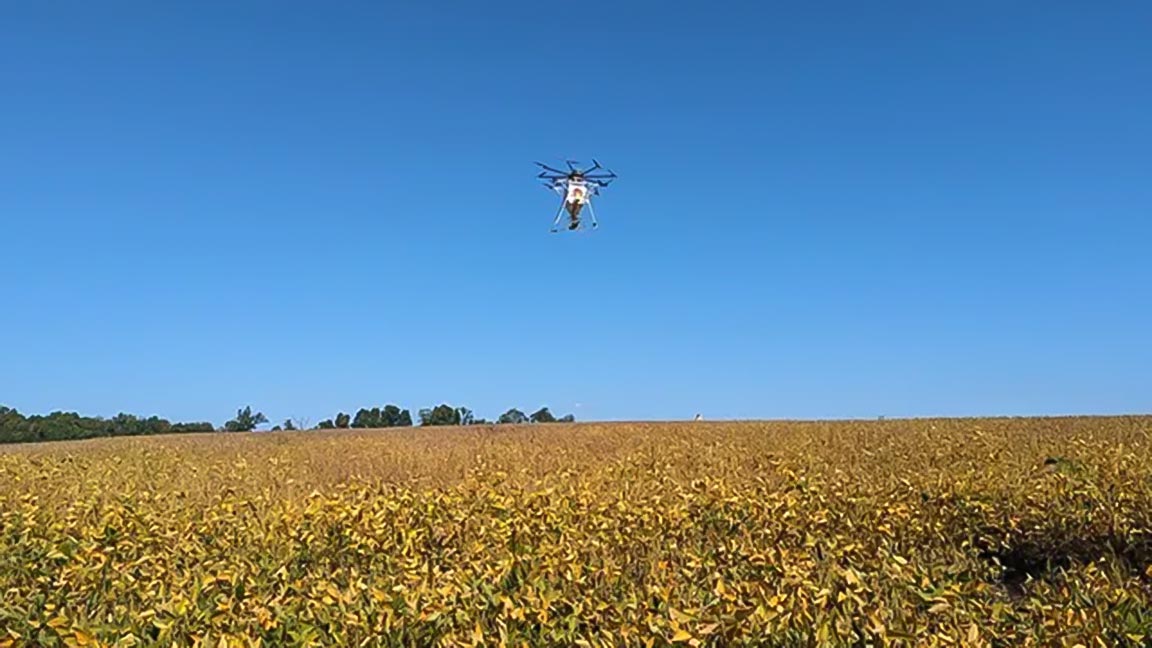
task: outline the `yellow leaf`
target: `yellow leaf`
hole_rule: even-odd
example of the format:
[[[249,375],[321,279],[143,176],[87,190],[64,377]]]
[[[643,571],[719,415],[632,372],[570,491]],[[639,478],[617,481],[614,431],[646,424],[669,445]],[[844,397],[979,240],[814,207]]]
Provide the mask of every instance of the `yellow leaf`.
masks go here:
[[[930,614],[934,614],[943,612],[951,607],[949,603],[945,602],[939,602],[932,606],[928,611]]]
[[[472,635],[472,639],[473,643],[479,643],[483,641],[483,631],[478,621],[474,627]]]
[[[857,585],[861,584],[861,582],[853,570],[849,568],[845,570],[844,575],[847,582],[851,585]]]
[[[692,638],[691,634],[684,630],[678,630],[672,638],[672,642],[686,642]]]
[[[63,616],[58,616],[48,621],[46,625],[52,628],[59,628],[68,625],[68,619]]]
[[[974,624],[972,624],[969,629],[967,637],[968,642],[974,644],[978,642],[980,635],[978,627]]]

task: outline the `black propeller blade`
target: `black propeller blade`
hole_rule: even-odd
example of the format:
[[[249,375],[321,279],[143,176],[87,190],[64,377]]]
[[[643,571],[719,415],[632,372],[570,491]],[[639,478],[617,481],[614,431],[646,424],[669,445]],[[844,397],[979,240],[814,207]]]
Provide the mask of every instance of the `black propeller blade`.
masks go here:
[[[549,166],[539,162],[535,162],[535,164],[550,172],[562,175],[568,175],[565,171],[553,168]]]
[[[565,161],[570,170],[566,172],[549,166],[539,162],[534,163],[544,169],[537,177],[555,182],[576,178],[580,178],[594,183],[601,187],[605,187],[618,177],[616,173],[602,166],[596,159],[592,158],[593,166],[582,172],[576,165],[578,161],[570,160]],[[598,171],[600,173],[592,173]]]

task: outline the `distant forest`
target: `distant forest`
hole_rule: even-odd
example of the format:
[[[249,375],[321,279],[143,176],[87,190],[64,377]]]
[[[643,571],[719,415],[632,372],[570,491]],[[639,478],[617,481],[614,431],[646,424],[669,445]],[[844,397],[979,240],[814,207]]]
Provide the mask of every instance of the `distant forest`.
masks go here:
[[[209,422],[176,423],[154,416],[145,418],[123,413],[111,418],[81,416],[74,412],[55,412],[45,415],[26,416],[11,408],[0,405],[0,443],[21,443],[106,437],[206,432],[250,432],[271,421],[261,412],[253,412],[249,406],[239,410],[236,416],[218,428]],[[576,418],[570,414],[557,419],[546,406],[529,415],[514,407],[498,417],[494,422],[477,417],[467,408],[443,404],[419,410],[417,414],[419,426],[445,426],[574,422]],[[391,404],[383,407],[362,408],[353,415],[342,412],[313,426],[301,419],[289,419],[271,427],[269,431],[359,428],[409,427],[415,425],[410,411]]]

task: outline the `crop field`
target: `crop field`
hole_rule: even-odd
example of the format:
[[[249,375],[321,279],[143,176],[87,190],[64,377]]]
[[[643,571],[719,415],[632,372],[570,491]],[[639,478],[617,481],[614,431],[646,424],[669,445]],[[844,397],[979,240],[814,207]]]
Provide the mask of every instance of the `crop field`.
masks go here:
[[[0,646],[435,646],[1152,646],[1152,417],[959,419],[850,422],[623,423],[135,437],[0,448]]]

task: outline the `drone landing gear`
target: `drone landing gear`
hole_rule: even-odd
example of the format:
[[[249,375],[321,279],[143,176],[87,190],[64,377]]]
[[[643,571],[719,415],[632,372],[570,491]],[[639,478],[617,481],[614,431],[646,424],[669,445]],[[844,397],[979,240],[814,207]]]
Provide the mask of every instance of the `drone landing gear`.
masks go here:
[[[555,218],[551,232],[555,233],[559,231],[558,227],[562,219],[567,205],[563,202]],[[576,231],[582,228],[583,222],[578,216],[571,219],[567,227],[567,231]],[[588,208],[588,212],[591,218],[592,224],[592,229],[598,229],[598,224],[592,207],[591,200],[583,204]]]
[[[566,204],[563,200],[554,221],[551,231],[552,233],[558,232],[558,226],[563,216],[565,210]]]
[[[587,229],[584,222],[582,220],[578,220],[569,223],[564,229],[568,231],[578,231]],[[560,227],[553,227],[550,231],[553,233],[557,233],[560,231]],[[599,225],[595,222],[591,225],[591,229],[596,229]]]
[[[592,221],[592,225],[593,229],[598,228],[598,223],[595,216],[594,210],[592,206],[592,202],[589,200],[587,204],[588,211]]]

